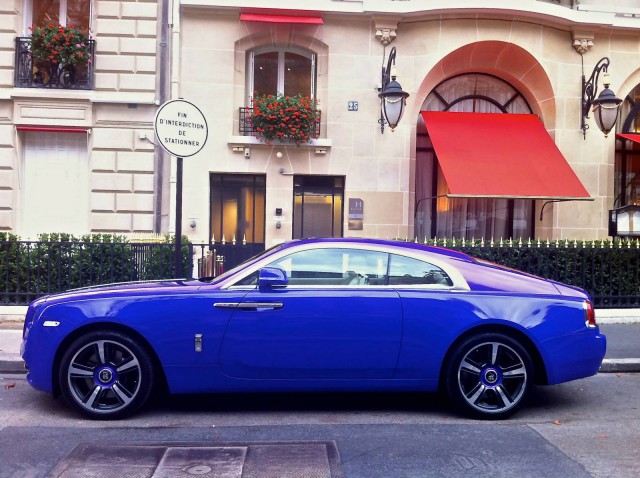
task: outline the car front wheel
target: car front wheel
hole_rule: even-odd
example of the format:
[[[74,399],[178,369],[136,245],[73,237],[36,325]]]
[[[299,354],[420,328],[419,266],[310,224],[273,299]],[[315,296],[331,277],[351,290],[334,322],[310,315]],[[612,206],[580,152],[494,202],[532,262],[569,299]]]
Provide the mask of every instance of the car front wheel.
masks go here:
[[[153,367],[148,353],[138,342],[123,334],[111,331],[94,331],[82,336],[74,341],[63,355],[59,371],[59,384],[62,395],[71,405],[90,418],[107,419],[121,418],[134,412],[146,402],[153,388]]]
[[[453,352],[446,368],[446,390],[453,403],[465,414],[476,418],[491,419],[499,419],[506,418],[516,412],[521,406],[530,388],[533,377],[532,361],[527,351],[519,342],[504,334],[490,333],[469,338],[460,344]]]

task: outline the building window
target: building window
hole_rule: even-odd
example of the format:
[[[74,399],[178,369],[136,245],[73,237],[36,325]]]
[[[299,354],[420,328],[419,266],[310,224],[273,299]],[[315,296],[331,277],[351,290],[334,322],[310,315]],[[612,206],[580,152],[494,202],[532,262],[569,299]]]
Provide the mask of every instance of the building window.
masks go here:
[[[26,0],[25,11],[27,21],[31,20],[28,26],[32,24],[41,25],[51,23],[58,23],[64,26],[71,26],[90,29],[91,7],[91,0]]]
[[[447,198],[448,188],[440,167],[421,115],[419,117],[417,132],[415,192],[416,197],[414,234],[418,237],[495,238],[523,238],[534,237],[534,201],[522,199],[479,198]],[[421,111],[475,112],[480,113],[532,113],[531,109],[522,95],[508,83],[491,75],[471,73],[453,77],[439,84],[427,97]]]
[[[232,242],[234,238],[239,243],[244,241],[248,244],[264,244],[265,238],[265,215],[266,177],[262,175],[228,174],[210,174],[210,205],[211,214],[210,221],[210,238],[214,241]]]
[[[265,48],[253,50],[249,53],[248,59],[249,63],[247,71],[249,72],[248,87],[249,103],[254,95],[279,94],[294,96],[298,94],[315,98],[316,68],[316,55],[309,51],[296,48]]]
[[[41,233],[63,232],[79,235],[88,233],[90,229],[89,214],[89,171],[87,145],[87,138],[85,134],[27,132],[24,137],[25,142],[23,166],[24,172],[21,182],[21,220],[19,229],[21,237],[34,239]]]
[[[617,137],[616,142],[616,148],[614,182],[614,202],[613,207],[617,208],[629,205],[640,205],[640,143]],[[627,134],[637,134],[640,142],[640,101],[636,100],[640,97],[640,85],[637,85],[626,97],[621,106],[619,124],[616,128],[616,131]]]
[[[344,187],[344,177],[322,176],[294,176],[293,239],[316,237],[343,237],[343,209]]]

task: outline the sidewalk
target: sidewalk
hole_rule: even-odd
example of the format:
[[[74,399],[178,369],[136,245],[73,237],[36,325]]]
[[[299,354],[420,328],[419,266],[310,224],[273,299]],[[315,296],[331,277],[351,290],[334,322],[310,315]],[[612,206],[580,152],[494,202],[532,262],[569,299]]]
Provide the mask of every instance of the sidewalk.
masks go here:
[[[595,314],[602,331],[605,335],[609,334],[607,354],[601,368],[601,372],[612,373],[631,372],[640,373],[640,309],[598,309]],[[20,355],[20,350],[24,312],[20,315],[22,309],[26,312],[26,307],[18,309],[16,307],[14,313],[2,315],[0,310],[0,373],[25,373],[24,364]]]

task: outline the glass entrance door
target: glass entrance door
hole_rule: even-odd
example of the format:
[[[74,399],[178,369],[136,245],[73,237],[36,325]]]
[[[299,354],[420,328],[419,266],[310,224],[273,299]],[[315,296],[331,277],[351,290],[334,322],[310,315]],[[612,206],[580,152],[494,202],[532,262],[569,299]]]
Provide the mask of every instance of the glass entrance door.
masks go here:
[[[344,177],[326,176],[294,176],[294,202],[293,225],[293,238],[326,237],[343,237],[343,210],[344,188]]]

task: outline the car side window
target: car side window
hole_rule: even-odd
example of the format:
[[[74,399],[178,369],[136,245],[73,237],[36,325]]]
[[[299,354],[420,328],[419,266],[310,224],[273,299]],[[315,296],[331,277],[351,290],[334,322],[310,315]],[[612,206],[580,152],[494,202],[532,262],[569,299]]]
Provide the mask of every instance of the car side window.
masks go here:
[[[388,254],[379,252],[354,249],[334,248],[308,250],[296,252],[269,264],[272,267],[277,267],[285,270],[289,278],[289,285],[332,286],[383,285],[386,277]]]
[[[452,286],[453,282],[444,270],[432,264],[412,258],[395,254],[391,254],[389,272],[389,285],[437,285]]]

